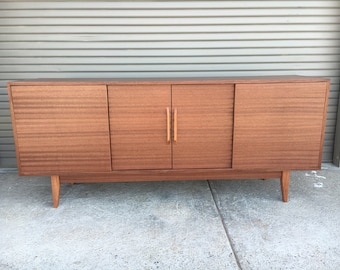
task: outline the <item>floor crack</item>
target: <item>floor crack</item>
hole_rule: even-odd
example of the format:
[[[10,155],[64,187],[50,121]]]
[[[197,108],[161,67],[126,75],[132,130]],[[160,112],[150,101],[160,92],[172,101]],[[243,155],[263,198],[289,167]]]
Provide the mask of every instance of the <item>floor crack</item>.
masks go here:
[[[241,270],[242,268],[240,264],[239,259],[236,252],[234,247],[232,243],[230,235],[225,223],[220,209],[218,206],[218,201],[216,195],[216,194],[213,190],[210,180],[207,181],[215,206],[222,224],[226,235],[226,237],[229,243],[229,245],[231,249],[235,260],[239,269]]]

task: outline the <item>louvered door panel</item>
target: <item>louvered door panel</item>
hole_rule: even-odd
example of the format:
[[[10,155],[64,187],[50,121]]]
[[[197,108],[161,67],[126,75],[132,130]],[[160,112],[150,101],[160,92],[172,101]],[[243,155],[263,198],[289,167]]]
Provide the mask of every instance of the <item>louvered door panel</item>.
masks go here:
[[[234,91],[234,85],[206,85],[172,85],[172,100],[173,110],[177,110],[177,124],[177,136],[178,140],[173,145],[173,168],[231,168],[233,117]]]
[[[110,119],[112,162],[112,166],[113,170],[137,169],[171,169],[171,148],[170,141],[167,143],[167,107],[170,112],[171,104],[171,90],[170,85],[117,85],[110,86],[108,91]]]
[[[76,86],[45,85],[47,86],[11,86],[10,95],[12,106],[12,112],[19,167],[19,172],[24,175],[50,175],[65,172],[88,172],[111,171],[110,159],[107,99],[106,85]]]
[[[321,162],[321,156],[323,141],[323,129],[325,122],[325,106],[327,105],[328,87],[326,82],[318,83],[284,83],[252,84],[236,84],[235,97],[234,140],[233,161],[233,169],[271,169],[282,170],[305,169],[319,169]]]

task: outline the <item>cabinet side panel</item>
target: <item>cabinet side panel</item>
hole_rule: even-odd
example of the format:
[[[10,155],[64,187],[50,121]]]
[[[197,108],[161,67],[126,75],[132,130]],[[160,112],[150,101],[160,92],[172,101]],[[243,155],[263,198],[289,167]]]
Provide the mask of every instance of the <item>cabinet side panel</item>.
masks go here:
[[[234,141],[233,164],[233,168],[238,169],[273,169],[280,170],[303,169],[316,169],[320,167],[320,153],[322,146],[323,123],[325,108],[325,101],[327,94],[327,82],[316,83],[288,83],[266,84],[240,84],[236,85],[235,96]]]
[[[330,87],[330,81],[329,81],[325,83],[326,87],[326,93],[324,103],[324,104],[323,123],[321,133],[321,140],[319,158],[319,162],[321,168],[321,166],[323,155],[323,151],[325,139],[326,126],[327,122],[328,103],[329,99]]]
[[[234,85],[220,84],[222,85],[172,85],[173,108],[177,110],[178,139],[177,143],[173,145],[173,168],[231,168],[233,121]]]
[[[20,166],[19,173],[25,175],[50,175],[65,172],[94,172],[110,170],[110,161],[108,119],[107,94],[105,85],[99,86],[57,86],[11,86],[11,93],[13,112],[13,122],[15,126],[17,153]]]
[[[21,169],[21,166],[19,156],[18,140],[17,137],[16,125],[14,109],[12,94],[12,90],[13,86],[8,85],[8,95],[10,107],[11,121],[13,133],[14,140],[15,144],[16,160],[19,173],[20,173]]]
[[[138,169],[167,169],[171,168],[171,145],[167,141],[167,107],[170,112],[171,104],[171,94],[170,85],[117,85],[108,87],[111,138],[112,166],[113,170]]]

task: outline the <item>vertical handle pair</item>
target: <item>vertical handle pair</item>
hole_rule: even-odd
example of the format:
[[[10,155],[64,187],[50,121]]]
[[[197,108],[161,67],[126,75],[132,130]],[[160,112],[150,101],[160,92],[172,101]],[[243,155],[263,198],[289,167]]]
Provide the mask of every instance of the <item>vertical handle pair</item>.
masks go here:
[[[170,108],[168,107],[166,108],[167,116],[167,143],[170,144],[171,140],[171,123]],[[173,122],[174,128],[174,136],[173,141],[176,145],[177,141],[177,111],[176,107],[173,111],[174,123]]]

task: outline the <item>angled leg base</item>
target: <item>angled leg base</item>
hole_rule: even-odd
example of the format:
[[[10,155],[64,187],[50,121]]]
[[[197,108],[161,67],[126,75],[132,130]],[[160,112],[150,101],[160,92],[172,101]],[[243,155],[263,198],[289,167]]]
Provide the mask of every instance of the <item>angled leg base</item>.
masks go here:
[[[281,180],[281,184],[282,200],[284,202],[288,202],[289,183],[290,181],[290,171],[282,171],[281,177],[280,182]]]
[[[53,207],[56,208],[57,208],[59,204],[60,190],[60,180],[59,176],[55,175],[51,176],[51,178],[52,193],[53,203]]]

